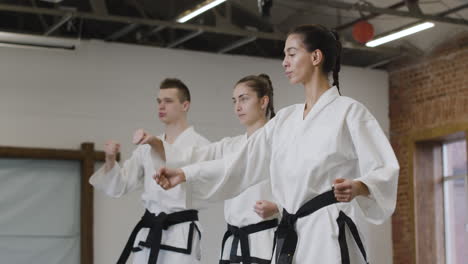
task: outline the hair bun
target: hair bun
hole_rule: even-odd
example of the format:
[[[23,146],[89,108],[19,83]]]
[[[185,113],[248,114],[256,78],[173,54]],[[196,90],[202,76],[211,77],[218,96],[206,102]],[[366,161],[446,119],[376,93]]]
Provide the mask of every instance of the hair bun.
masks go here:
[[[270,79],[269,75],[265,74],[266,73],[262,73],[257,76],[266,80],[269,86],[269,89],[272,90],[273,90],[272,83],[271,79]]]

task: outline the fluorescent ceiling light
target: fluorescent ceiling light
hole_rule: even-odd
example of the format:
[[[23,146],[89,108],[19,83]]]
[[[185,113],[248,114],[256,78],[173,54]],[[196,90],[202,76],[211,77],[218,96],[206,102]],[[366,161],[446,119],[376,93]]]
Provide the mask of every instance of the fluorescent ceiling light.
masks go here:
[[[177,22],[181,23],[185,23],[187,21],[195,17],[212,8],[226,1],[227,0],[209,0],[204,2],[198,6],[194,10],[190,10],[186,12],[183,13],[181,17],[177,19]]]
[[[50,48],[71,49],[75,49],[77,43],[77,39],[73,39],[50,37],[42,36],[38,35],[24,34],[5,32],[0,32],[0,44],[5,44],[2,46],[13,47],[17,47],[21,46],[26,47]]]
[[[434,23],[429,22],[425,22],[403,30],[384,36],[368,42],[366,44],[367,47],[375,47],[388,42],[407,36],[427,29],[430,28],[434,27]]]

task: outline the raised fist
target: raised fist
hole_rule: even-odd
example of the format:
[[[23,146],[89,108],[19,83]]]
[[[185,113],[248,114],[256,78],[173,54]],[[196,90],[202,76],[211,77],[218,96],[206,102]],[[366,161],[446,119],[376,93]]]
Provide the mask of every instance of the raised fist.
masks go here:
[[[104,149],[106,156],[106,157],[115,158],[115,157],[120,151],[120,144],[113,140],[109,140],[105,143],[104,148]]]
[[[135,131],[133,138],[132,143],[137,145],[150,144],[151,142],[151,141],[155,139],[155,136],[152,135],[148,133],[144,130],[143,129],[139,129]]]

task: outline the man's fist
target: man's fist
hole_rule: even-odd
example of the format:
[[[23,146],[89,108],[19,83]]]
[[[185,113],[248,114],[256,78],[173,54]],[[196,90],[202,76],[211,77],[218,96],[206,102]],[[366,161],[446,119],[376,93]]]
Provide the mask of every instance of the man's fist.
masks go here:
[[[113,140],[109,140],[105,143],[104,148],[104,150],[107,158],[108,157],[115,158],[115,157],[120,151],[120,144]]]
[[[139,129],[135,131],[133,138],[132,143],[138,145],[148,144],[152,142],[151,141],[155,139],[155,137],[144,130],[143,129]]]

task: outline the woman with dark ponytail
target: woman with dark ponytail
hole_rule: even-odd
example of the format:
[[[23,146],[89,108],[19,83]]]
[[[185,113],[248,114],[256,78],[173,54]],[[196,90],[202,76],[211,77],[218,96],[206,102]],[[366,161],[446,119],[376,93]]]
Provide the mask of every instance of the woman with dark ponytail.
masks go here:
[[[269,264],[272,258],[274,243],[274,233],[278,223],[279,211],[278,206],[274,202],[269,177],[258,183],[241,191],[237,196],[225,201],[224,209],[225,219],[228,225],[227,230],[222,240],[222,249],[219,264],[235,263],[255,264]],[[228,137],[206,146],[183,149],[178,149],[169,144],[157,143],[153,147],[160,156],[165,158],[167,164],[184,160],[184,164],[219,159],[234,153],[244,145],[249,137],[253,135],[271,119],[275,116],[273,104],[273,87],[269,76],[265,74],[246,76],[238,81],[234,87],[232,100],[233,100],[234,111],[240,122],[246,129],[246,133],[235,137]],[[193,196],[201,200],[206,193],[199,193],[204,188],[193,188]],[[268,173],[268,168],[259,168],[259,173]],[[224,199],[217,199],[215,194],[211,200],[226,200]]]
[[[236,154],[219,160],[187,166],[180,169],[160,169],[157,175],[157,182],[166,189],[185,181],[202,189],[207,199],[212,195],[225,198],[233,197],[240,191],[266,178],[270,177],[275,200],[283,209],[282,218],[277,230],[274,263],[280,264],[325,263],[343,264],[368,263],[365,240],[361,239],[360,226],[364,223],[357,218],[362,214],[370,222],[381,223],[390,217],[395,209],[399,166],[392,148],[377,121],[363,105],[348,97],[341,96],[339,90],[339,79],[341,45],[337,34],[320,25],[305,25],[294,28],[289,34],[285,44],[283,66],[291,84],[302,84],[305,92],[305,103],[290,106],[283,109],[259,131],[249,138],[246,145]],[[262,167],[269,167],[268,173],[258,173]],[[330,86],[330,74],[333,80]]]

